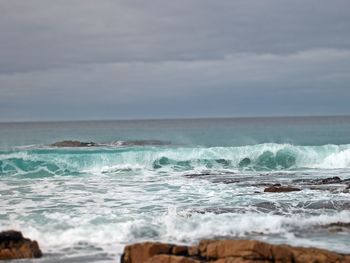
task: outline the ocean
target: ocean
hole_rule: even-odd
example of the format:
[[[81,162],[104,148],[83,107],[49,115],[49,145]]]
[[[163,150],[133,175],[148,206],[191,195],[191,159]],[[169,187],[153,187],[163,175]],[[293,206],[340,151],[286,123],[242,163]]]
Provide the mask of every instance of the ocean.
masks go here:
[[[0,230],[15,229],[22,231],[25,236],[38,241],[45,255],[39,262],[117,262],[126,244],[148,240],[184,244],[192,244],[204,238],[223,238],[256,239],[278,244],[319,247],[350,254],[350,229],[341,227],[339,223],[350,223],[350,117],[276,117],[272,118],[245,118],[157,120],[52,122],[0,123]],[[98,144],[90,147],[57,147],[49,145],[62,140],[76,140]],[[278,184],[295,187],[302,191],[282,193],[263,192],[266,187]]]

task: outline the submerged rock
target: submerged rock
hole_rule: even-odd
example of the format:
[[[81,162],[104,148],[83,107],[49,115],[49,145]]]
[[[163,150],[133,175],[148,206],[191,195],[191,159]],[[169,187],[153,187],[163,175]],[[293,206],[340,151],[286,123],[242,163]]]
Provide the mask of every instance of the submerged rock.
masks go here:
[[[55,147],[91,147],[99,145],[93,142],[84,142],[69,140],[64,140],[66,141],[62,141],[51,144],[50,146]]]
[[[264,189],[264,192],[273,192],[275,193],[286,192],[301,191],[301,189],[293,187],[283,186],[277,186],[273,185],[273,186],[268,187]]]
[[[321,180],[322,185],[323,184],[335,184],[340,183],[343,181],[338,177],[337,176],[335,177],[328,178]]]
[[[37,242],[23,237],[22,233],[17,231],[9,230],[11,231],[6,231],[0,232],[0,260],[20,259],[29,258],[38,258],[42,256],[42,253]]]
[[[336,223],[331,223],[324,226],[325,227],[331,232],[349,232],[350,230],[350,222],[334,222]]]
[[[188,247],[169,244],[148,242],[125,246],[123,257],[121,259],[121,263],[204,263],[208,262],[215,263],[234,263],[247,262],[261,263],[274,262],[297,263],[307,262],[328,263],[350,263],[350,255],[345,255],[321,249],[311,248],[294,247],[286,245],[273,245],[259,241],[249,240],[203,240],[197,245]]]
[[[307,184],[316,185],[333,184],[337,184],[344,183],[346,184],[349,179],[342,180],[337,176],[333,177],[332,177],[321,179],[301,179],[293,180],[294,183],[298,183]]]

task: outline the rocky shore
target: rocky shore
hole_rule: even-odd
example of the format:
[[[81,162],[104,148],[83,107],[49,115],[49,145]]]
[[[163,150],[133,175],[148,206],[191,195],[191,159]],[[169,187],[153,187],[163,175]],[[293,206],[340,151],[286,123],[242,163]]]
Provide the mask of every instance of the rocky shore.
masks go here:
[[[293,247],[288,245],[276,245],[254,240],[202,240],[198,245],[188,246],[154,242],[147,242],[128,245],[124,248],[124,252],[120,261],[122,263],[266,263],[270,262],[281,263],[350,263],[350,254],[347,255],[316,248]],[[43,255],[37,242],[23,237],[22,233],[17,231],[9,230],[0,232],[0,260],[22,259],[29,258],[39,258]]]
[[[209,263],[266,263],[270,262],[289,263],[350,263],[350,255],[345,255],[325,250],[313,248],[294,247],[286,245],[273,245],[259,241],[249,240],[203,240],[198,245],[192,246],[181,246],[162,243],[148,242],[135,244],[126,246],[123,255],[121,259],[121,263]]]
[[[38,258],[42,256],[42,253],[37,242],[23,237],[22,233],[17,231],[10,230],[6,231],[0,232],[0,260],[20,259],[29,258]]]

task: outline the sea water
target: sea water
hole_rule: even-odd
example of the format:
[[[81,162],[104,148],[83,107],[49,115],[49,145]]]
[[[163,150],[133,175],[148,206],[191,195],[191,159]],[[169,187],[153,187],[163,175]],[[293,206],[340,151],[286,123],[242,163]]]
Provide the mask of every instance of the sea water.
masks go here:
[[[44,258],[39,262],[117,262],[126,244],[148,240],[186,244],[193,244],[204,238],[250,238],[275,243],[283,243],[301,246],[313,246],[350,254],[350,229],[331,231],[327,225],[339,222],[350,223],[350,195],[344,184],[308,186],[308,182],[336,176],[345,181],[350,178],[350,117],[291,117],[286,118],[253,118],[162,120],[7,123],[0,123],[0,230],[15,229],[22,231],[25,236],[38,241],[44,253]],[[52,147],[48,145],[61,140],[74,140],[99,143],[97,147],[67,148]],[[264,188],[275,183],[297,187],[303,191],[284,193],[265,193]]]

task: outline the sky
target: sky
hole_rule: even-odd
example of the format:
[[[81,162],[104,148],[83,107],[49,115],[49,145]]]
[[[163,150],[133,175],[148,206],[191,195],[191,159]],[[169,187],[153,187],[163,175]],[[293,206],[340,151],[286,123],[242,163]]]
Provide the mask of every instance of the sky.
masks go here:
[[[123,119],[213,117],[319,115],[350,115],[350,0],[178,0],[174,1],[164,0],[0,0],[0,121]]]

